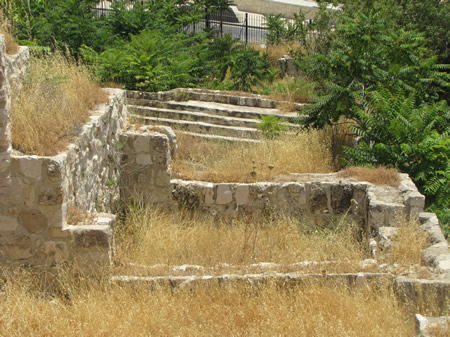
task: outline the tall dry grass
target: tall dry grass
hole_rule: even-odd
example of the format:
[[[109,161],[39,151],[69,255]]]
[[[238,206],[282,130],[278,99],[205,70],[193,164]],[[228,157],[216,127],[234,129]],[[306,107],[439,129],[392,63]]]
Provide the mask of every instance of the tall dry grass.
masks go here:
[[[5,36],[6,52],[8,54],[15,54],[19,51],[19,47],[17,43],[15,41],[13,36],[12,31],[13,30],[10,23],[7,18],[4,12],[4,9],[0,9],[0,34]]]
[[[397,234],[393,239],[391,244],[392,246],[387,259],[390,264],[413,265],[421,266],[424,265],[423,256],[423,251],[428,245],[428,235],[423,231],[418,229],[418,225],[414,223],[408,223],[398,228]]]
[[[273,140],[268,140],[258,144],[248,143],[232,143],[202,140],[198,140],[182,134],[177,135],[177,140],[179,147],[177,158],[171,164],[172,170],[184,179],[188,179],[218,182],[248,182],[272,180],[277,176],[292,173],[326,173],[334,171],[331,136],[327,130],[285,135]],[[251,175],[252,171],[256,172],[256,176]]]
[[[414,336],[414,325],[412,319],[403,312],[392,291],[384,287],[376,289],[370,287],[352,291],[341,285],[309,285],[290,287],[268,284],[255,289],[249,285],[241,284],[234,288],[198,287],[193,290],[173,290],[166,288],[151,288],[143,284],[131,286],[121,286],[105,282],[91,284],[61,277],[59,289],[53,293],[39,280],[22,272],[11,276],[0,287],[0,335],[12,337],[21,336],[233,336],[363,336],[368,337],[383,336]]]
[[[268,220],[263,217],[238,219],[187,213],[181,210],[172,212],[144,207],[130,206],[125,222],[116,226],[116,251],[118,262],[125,264],[130,262],[146,265],[155,265],[159,264],[172,265],[194,264],[213,269],[220,265],[227,264],[237,266],[243,266],[260,262],[271,262],[285,265],[307,260],[322,261],[344,261],[348,263],[345,268],[351,268],[345,272],[351,272],[359,262],[365,258],[365,244],[357,241],[357,230],[355,226],[342,221],[337,230],[331,226],[327,229],[321,229],[308,222],[280,216],[275,220]]]
[[[23,153],[50,156],[65,150],[68,144],[77,134],[78,129],[89,119],[90,111],[96,105],[107,101],[107,95],[93,79],[89,70],[86,66],[78,64],[72,57],[58,52],[52,55],[30,59],[29,70],[21,91],[12,95],[11,114],[12,136],[13,147]]]

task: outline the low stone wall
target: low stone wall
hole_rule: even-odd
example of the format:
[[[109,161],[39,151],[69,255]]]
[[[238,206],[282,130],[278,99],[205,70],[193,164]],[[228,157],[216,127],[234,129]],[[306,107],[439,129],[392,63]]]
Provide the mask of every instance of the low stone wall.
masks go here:
[[[333,217],[347,213],[353,216],[355,220],[365,227],[367,233],[376,232],[379,227],[400,225],[414,219],[418,219],[419,213],[423,211],[425,199],[418,191],[406,173],[401,175],[400,187],[379,186],[350,179],[344,179],[333,174],[300,174],[292,175],[292,182],[281,183],[271,182],[261,182],[249,184],[233,183],[213,183],[193,181],[172,180],[173,188],[173,200],[180,207],[185,207],[191,209],[197,209],[211,213],[231,216],[257,214],[284,214],[288,216],[306,217],[319,224],[329,221]]]
[[[275,100],[266,98],[260,95],[253,94],[249,94],[245,96],[237,96],[225,91],[217,90],[182,88],[161,92],[151,92],[127,91],[127,97],[131,99],[141,99],[165,101],[171,100],[180,101],[194,100],[207,102],[211,102],[243,106],[255,107],[273,109],[277,108],[280,104],[284,104],[289,102]],[[304,109],[305,104],[295,103],[297,110]]]

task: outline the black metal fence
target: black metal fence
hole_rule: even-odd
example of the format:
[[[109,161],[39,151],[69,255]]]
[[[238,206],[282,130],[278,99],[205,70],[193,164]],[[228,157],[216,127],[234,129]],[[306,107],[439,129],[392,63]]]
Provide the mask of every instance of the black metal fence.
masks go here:
[[[207,31],[209,31],[221,36],[225,34],[231,34],[231,37],[240,39],[243,43],[250,44],[264,44],[266,41],[266,36],[267,30],[265,17],[261,15],[246,13],[236,13],[230,10],[206,14],[203,20],[198,23],[186,27],[186,31],[193,33]]]
[[[204,18],[195,24],[191,24],[183,28],[184,31],[192,34],[208,31],[221,36],[229,33],[235,39],[239,38],[241,42],[248,44],[265,44],[267,30],[265,17],[261,15],[249,13],[235,12],[230,9],[225,11],[218,11],[205,14]],[[100,0],[94,9],[96,15],[101,16],[108,15],[113,11],[111,1]],[[128,3],[127,7],[132,8],[132,1],[122,1]]]

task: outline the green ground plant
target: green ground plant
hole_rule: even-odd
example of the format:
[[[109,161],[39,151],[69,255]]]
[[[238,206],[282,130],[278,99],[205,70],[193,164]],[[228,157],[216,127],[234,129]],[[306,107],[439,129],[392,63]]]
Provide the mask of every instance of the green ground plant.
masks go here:
[[[287,123],[283,120],[279,118],[274,115],[267,115],[265,116],[260,116],[257,126],[258,128],[263,134],[265,139],[273,139],[287,132],[288,128]]]

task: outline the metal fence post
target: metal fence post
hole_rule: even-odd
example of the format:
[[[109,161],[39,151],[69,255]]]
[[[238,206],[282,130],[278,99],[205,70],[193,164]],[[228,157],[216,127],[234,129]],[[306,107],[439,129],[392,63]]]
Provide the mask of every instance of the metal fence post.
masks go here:
[[[222,8],[220,11],[220,36],[223,37],[223,19],[222,15],[223,13]]]
[[[210,30],[210,16],[208,10],[209,9],[205,9],[205,30],[209,32]]]
[[[248,44],[248,27],[249,29],[248,25],[249,27],[248,22],[248,13],[246,13],[245,16],[245,43]]]

